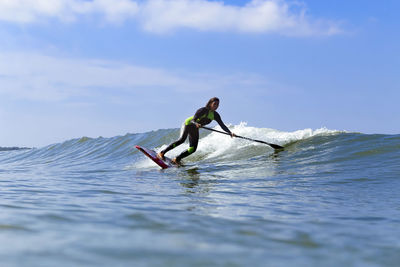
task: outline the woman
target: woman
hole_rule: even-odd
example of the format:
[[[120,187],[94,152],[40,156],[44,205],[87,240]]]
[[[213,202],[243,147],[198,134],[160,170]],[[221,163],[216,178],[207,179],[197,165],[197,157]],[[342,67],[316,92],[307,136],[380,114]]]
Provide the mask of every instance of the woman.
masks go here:
[[[228,133],[233,137],[237,136],[229,130],[222,121],[220,115],[216,111],[219,105],[219,98],[215,97],[209,100],[206,106],[201,108],[196,111],[195,115],[185,120],[184,130],[182,136],[178,140],[171,144],[165,149],[158,153],[158,158],[164,159],[164,154],[176,147],[180,145],[186,140],[187,136],[189,136],[189,148],[172,160],[173,163],[179,165],[181,160],[186,157],[195,152],[197,148],[199,137],[199,128],[210,123],[212,120],[216,120],[223,130]]]

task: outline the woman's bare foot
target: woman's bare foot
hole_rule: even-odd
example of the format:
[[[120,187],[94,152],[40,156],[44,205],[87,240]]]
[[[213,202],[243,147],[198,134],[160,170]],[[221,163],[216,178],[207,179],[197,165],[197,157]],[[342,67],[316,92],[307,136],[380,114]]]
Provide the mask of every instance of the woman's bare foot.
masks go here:
[[[164,160],[165,160],[164,153],[163,152],[159,152],[157,155],[158,158]]]
[[[171,160],[172,163],[176,165],[181,165],[181,163],[178,159],[177,161],[177,158],[175,158]]]

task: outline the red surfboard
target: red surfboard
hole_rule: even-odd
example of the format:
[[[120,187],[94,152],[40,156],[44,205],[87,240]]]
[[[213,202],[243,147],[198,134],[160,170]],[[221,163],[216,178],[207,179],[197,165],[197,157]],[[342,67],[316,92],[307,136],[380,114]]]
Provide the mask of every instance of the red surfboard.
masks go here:
[[[157,157],[157,153],[153,150],[145,148],[146,147],[141,147],[137,145],[135,147],[140,151],[143,153],[158,165],[163,169],[169,168],[172,167],[177,167],[169,158],[165,157],[165,160],[163,160]]]

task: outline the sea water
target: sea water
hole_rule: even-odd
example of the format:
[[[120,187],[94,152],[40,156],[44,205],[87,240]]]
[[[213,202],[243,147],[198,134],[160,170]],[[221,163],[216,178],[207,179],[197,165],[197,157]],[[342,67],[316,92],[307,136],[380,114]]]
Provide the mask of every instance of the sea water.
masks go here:
[[[79,138],[40,148],[24,149],[0,149],[0,266],[400,266],[400,135],[374,135],[322,129],[315,130],[307,129],[290,132],[240,125],[230,127],[235,134],[285,146],[284,151],[274,151],[270,146],[203,130],[197,152],[185,159],[183,167],[162,170],[133,147],[139,145],[159,151],[179,136],[179,129],[167,129],[144,133],[128,134],[111,138]],[[173,157],[189,146],[184,144],[166,154]]]

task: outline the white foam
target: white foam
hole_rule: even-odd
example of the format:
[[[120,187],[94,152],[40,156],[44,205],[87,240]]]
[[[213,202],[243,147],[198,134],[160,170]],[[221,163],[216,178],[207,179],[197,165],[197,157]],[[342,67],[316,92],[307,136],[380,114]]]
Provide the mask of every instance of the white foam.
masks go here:
[[[238,138],[232,138],[227,135],[214,132],[210,132],[207,136],[200,138],[197,150],[194,154],[185,159],[185,161],[193,162],[205,159],[211,161],[217,161],[227,159],[231,160],[242,159],[248,159],[255,156],[272,154],[275,150],[267,145]],[[287,144],[319,135],[332,135],[342,133],[344,131],[330,130],[325,127],[313,130],[309,128],[292,132],[286,132],[268,128],[259,128],[248,126],[246,122],[241,122],[240,124],[228,127],[237,135],[283,146]],[[187,139],[185,143],[168,152],[167,157],[174,158],[189,147]],[[154,167],[154,163],[149,158],[143,158],[134,164],[136,168],[149,168]],[[165,144],[155,149],[157,153],[165,148],[170,144]],[[217,130],[223,130],[218,126],[213,128]],[[199,131],[207,131],[204,128]]]
[[[232,157],[233,154],[245,154],[248,156],[264,154],[269,153],[273,153],[274,150],[270,147],[264,144],[241,139],[239,138],[230,138],[229,136],[213,132],[200,140],[196,154],[205,156],[207,159]],[[292,132],[285,132],[268,128],[259,128],[248,126],[246,122],[242,122],[238,125],[228,127],[237,135],[283,146],[286,144],[305,139],[318,135],[330,135],[340,133],[344,131],[330,130],[324,127],[316,130],[308,129],[299,130]],[[221,130],[219,126],[217,126],[213,129]]]

